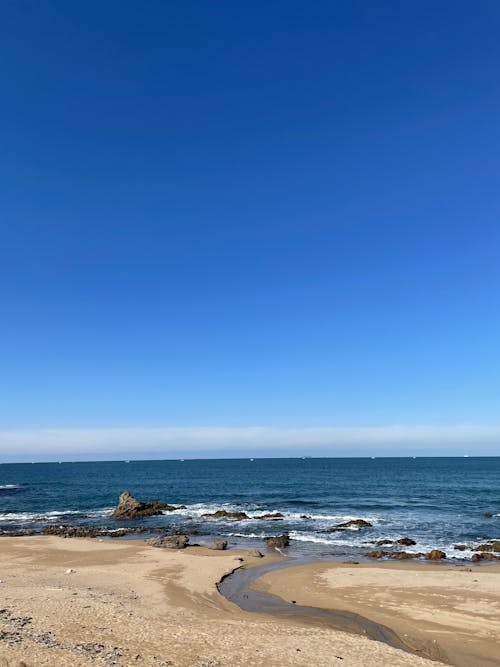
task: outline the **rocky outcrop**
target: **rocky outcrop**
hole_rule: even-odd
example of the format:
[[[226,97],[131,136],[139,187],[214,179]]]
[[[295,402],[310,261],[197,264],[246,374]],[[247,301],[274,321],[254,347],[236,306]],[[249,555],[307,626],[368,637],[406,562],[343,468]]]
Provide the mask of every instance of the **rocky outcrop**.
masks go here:
[[[57,525],[47,525],[41,529],[40,534],[47,535],[53,535],[65,538],[74,538],[123,537],[130,534],[136,534],[156,532],[164,532],[164,528],[156,527],[132,527],[108,530],[110,529],[98,528],[94,526],[79,526]],[[33,530],[22,534],[36,534]]]
[[[493,541],[489,543],[485,543],[480,545],[473,550],[477,551],[482,551],[486,552],[491,551],[496,552],[500,552],[500,541]]]
[[[225,550],[227,546],[227,541],[223,540],[218,540],[209,545],[208,549],[217,550]]]
[[[255,519],[266,520],[280,520],[284,519],[284,515],[279,512],[275,512],[277,513],[270,513],[254,517]]]
[[[336,527],[338,529],[343,529],[355,526],[360,527],[371,527],[372,525],[371,523],[365,520],[361,519],[353,519],[355,520],[350,520],[346,522],[338,524]]]
[[[13,537],[30,536],[38,534],[40,532],[33,529],[20,529],[18,530],[0,530],[0,537]]]
[[[203,513],[202,517],[207,518],[226,519],[235,520],[243,520],[251,518],[244,512],[232,512],[224,510],[218,510],[217,512],[204,514]]]
[[[460,551],[464,551],[468,549],[469,548],[467,545],[463,544],[455,544],[454,547],[454,549]]]
[[[102,535],[102,531],[96,527],[86,526],[76,526],[54,525],[48,525],[41,530],[41,534],[46,535],[54,535],[66,538],[73,537],[89,537],[94,538]]]
[[[484,560],[495,560],[499,558],[492,553],[488,552],[482,552],[480,553],[476,553],[472,555],[471,560],[474,562],[476,562]]]
[[[408,546],[412,546],[416,544],[416,540],[415,542],[413,539],[406,537],[404,538],[399,539],[394,543],[401,545]]]
[[[412,553],[414,552],[396,551],[392,551],[376,550],[367,554],[369,558],[379,559],[385,557],[398,560],[402,560],[420,558],[424,556],[424,554],[420,552]]]
[[[393,544],[393,540],[387,539],[382,539],[377,541],[374,543],[378,546],[392,545]],[[368,543],[370,543],[369,541]]]
[[[323,533],[330,533],[338,531],[342,531],[348,529],[352,527],[364,528],[365,527],[370,527],[373,525],[366,520],[360,519],[349,520],[349,521],[338,524],[336,526],[319,531]]]
[[[277,536],[265,537],[264,540],[269,548],[284,548],[289,546],[289,538],[288,534],[285,534]]]
[[[423,555],[426,560],[439,560],[444,559],[446,558],[446,554],[442,551],[437,549],[435,549]]]
[[[147,544],[159,548],[178,549],[182,549],[187,547],[189,542],[189,537],[185,535],[164,535],[155,537],[146,540]]]
[[[424,554],[420,552],[406,552],[404,551],[400,552],[393,552],[390,557],[399,560],[411,559],[420,558],[424,556]]]
[[[128,491],[124,491],[119,497],[119,501],[117,506],[111,516],[116,519],[133,519],[162,514],[165,511],[172,511],[178,509],[186,509],[186,506],[173,506],[163,502],[155,501],[140,502],[132,495]]]

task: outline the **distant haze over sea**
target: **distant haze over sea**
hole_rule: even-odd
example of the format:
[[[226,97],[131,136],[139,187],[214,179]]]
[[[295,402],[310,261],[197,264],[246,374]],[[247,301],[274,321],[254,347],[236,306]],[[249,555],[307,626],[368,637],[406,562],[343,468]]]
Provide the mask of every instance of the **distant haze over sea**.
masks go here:
[[[279,428],[275,427],[212,427],[61,429],[0,430],[0,461],[87,460],[198,458],[285,457],[314,456],[318,457],[427,456],[495,456],[500,452],[500,426],[449,425],[445,426],[412,426],[395,425],[370,427]]]

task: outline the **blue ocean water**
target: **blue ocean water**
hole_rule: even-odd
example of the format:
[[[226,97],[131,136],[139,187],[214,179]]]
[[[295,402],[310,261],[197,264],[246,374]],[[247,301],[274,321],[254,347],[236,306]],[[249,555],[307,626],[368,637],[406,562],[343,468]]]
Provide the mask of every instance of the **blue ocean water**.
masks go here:
[[[500,539],[500,457],[472,457],[468,458],[312,458],[187,460],[12,464],[0,464],[0,531],[24,528],[40,528],[49,523],[95,525],[112,529],[129,525],[162,526],[167,530],[196,530],[199,534],[191,540],[201,543],[219,535],[235,545],[263,547],[263,536],[289,532],[291,539],[290,554],[347,557],[359,556],[373,548],[372,542],[383,538],[397,539],[408,535],[418,542],[412,550],[444,549],[450,557],[463,558],[471,553],[453,550],[454,543],[473,545],[489,539]],[[159,499],[174,504],[185,504],[187,509],[134,521],[115,521],[109,517],[119,495],[126,488],[141,500]],[[201,516],[219,509],[246,511],[251,519],[240,521],[206,519]],[[352,529],[332,533],[323,532],[339,523],[361,517],[374,525],[370,528]],[[271,512],[282,512],[286,519],[279,521],[253,518]],[[485,511],[494,514],[491,518],[483,517]]]

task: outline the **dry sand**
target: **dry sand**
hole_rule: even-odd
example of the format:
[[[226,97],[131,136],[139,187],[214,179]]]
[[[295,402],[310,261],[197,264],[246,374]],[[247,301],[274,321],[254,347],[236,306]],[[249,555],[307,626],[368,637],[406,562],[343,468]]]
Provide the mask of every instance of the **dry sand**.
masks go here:
[[[257,580],[253,587],[287,600],[296,600],[298,604],[354,612],[395,630],[408,646],[421,650],[459,667],[491,667],[500,665],[500,568],[498,564],[464,566],[426,563],[366,563],[355,565],[329,562],[309,564],[267,574]]]
[[[291,666],[326,667],[424,667],[438,664],[365,638],[291,619],[244,612],[218,594],[215,582],[241,564],[237,559],[241,555],[249,565],[259,565],[276,556],[257,559],[241,551],[218,552],[200,548],[172,551],[153,548],[138,540],[119,541],[46,537],[0,538],[0,665],[18,666],[21,661],[29,667],[138,665],[156,667],[287,667]],[[310,573],[315,586],[303,590],[304,596],[317,596],[317,603],[330,605],[332,585],[336,586],[336,572],[342,572],[347,596],[349,571],[321,565]],[[306,570],[293,568],[282,575],[290,579],[296,599],[303,594],[295,588]],[[280,588],[285,582],[280,571],[264,581]],[[364,581],[358,590],[367,591],[372,585]],[[356,577],[364,571],[351,568]],[[385,573],[384,569],[374,568],[374,572]],[[470,577],[464,573],[464,583]]]

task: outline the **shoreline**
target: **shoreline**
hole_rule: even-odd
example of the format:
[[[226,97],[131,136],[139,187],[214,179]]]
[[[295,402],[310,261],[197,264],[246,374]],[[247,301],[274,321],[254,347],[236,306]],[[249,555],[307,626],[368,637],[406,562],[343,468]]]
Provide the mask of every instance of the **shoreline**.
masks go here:
[[[357,551],[348,553],[322,552],[311,549],[307,552],[304,546],[305,542],[292,537],[285,531],[283,535],[290,539],[289,550],[285,555],[294,558],[303,559],[363,562],[392,562],[406,561],[419,562],[440,562],[465,565],[490,564],[500,561],[500,541],[496,538],[483,539],[474,546],[456,544],[451,554],[434,547],[428,547],[428,551],[416,551],[414,540],[407,538],[396,541],[384,539],[377,541],[367,541],[357,547]],[[266,549],[266,540],[271,536],[262,536],[259,540],[252,538],[249,545],[246,539],[233,539],[224,532],[207,534],[202,534],[197,530],[169,531],[169,526],[125,526],[114,528],[108,528],[90,525],[73,524],[48,524],[38,529],[0,530],[0,541],[4,538],[37,537],[54,536],[73,539],[82,538],[122,540],[135,539],[143,540],[159,534],[172,535],[184,535],[195,540],[188,546],[209,548],[214,541],[221,540],[228,542],[228,550]],[[196,543],[196,539],[201,539],[201,544]]]
[[[215,551],[199,547],[180,550],[157,549],[137,540],[62,539],[54,536],[13,538],[0,541],[0,592],[2,599],[0,618],[0,664],[18,665],[21,660],[29,667],[85,666],[127,667],[132,664],[155,667],[231,667],[306,666],[328,667],[343,660],[351,667],[426,667],[435,663],[359,635],[332,629],[324,624],[309,623],[297,618],[243,611],[217,591],[216,584],[228,573],[242,566],[254,568],[266,563],[287,562],[276,553],[268,553],[261,559],[241,550]]]
[[[443,562],[401,562],[351,563],[332,561],[298,565],[291,571],[276,570],[259,577],[252,585],[252,589],[283,600],[295,600],[296,604],[355,613],[391,628],[402,640],[409,650],[457,667],[492,667],[500,665],[498,646],[500,642],[500,565],[496,563],[462,565]]]

